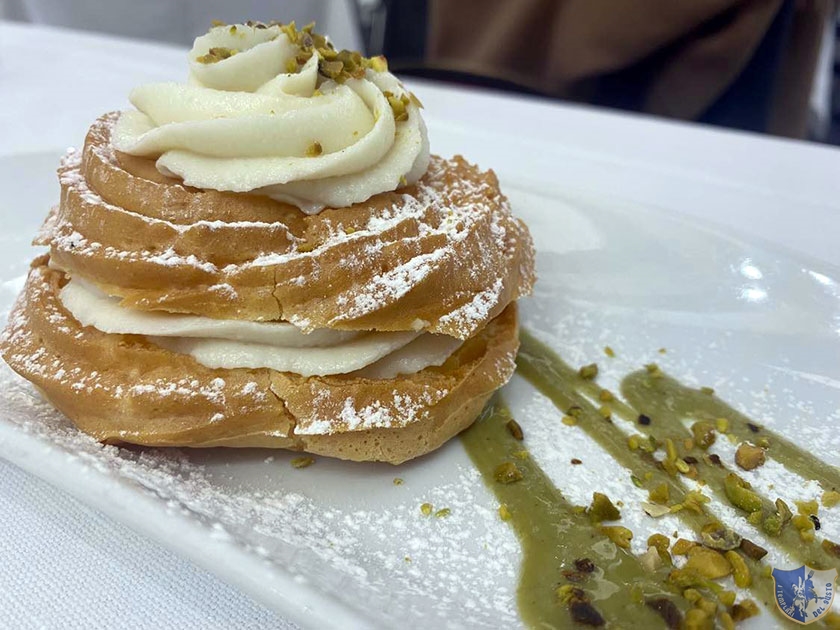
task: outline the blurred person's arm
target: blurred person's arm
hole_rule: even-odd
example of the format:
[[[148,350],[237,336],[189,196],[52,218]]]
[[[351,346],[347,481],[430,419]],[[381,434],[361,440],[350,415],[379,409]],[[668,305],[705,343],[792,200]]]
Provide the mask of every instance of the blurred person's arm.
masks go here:
[[[497,0],[430,0],[427,60],[433,66],[498,78],[556,96],[575,95],[578,82],[626,68],[655,54],[662,56],[652,80],[643,110],[688,118],[696,116],[718,95],[746,63],[761,40],[783,0],[527,0],[512,2]]]

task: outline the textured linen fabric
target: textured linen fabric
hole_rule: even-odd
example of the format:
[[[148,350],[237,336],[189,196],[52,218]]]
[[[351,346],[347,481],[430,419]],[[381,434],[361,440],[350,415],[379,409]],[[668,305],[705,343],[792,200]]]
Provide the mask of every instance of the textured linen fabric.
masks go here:
[[[0,461],[0,627],[24,630],[40,628],[75,630],[106,628],[137,630],[168,628],[189,629],[291,629],[295,627],[208,573],[7,462]]]

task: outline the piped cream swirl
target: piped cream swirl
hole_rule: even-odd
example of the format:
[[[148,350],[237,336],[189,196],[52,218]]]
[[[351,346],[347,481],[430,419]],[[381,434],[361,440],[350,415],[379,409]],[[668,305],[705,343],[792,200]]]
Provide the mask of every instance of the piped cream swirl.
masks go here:
[[[339,83],[319,73],[319,55],[316,51],[296,72],[286,72],[302,51],[278,25],[262,28],[245,25],[219,26],[196,40],[189,54],[190,76],[187,84],[163,83],[135,87],[129,98],[137,110],[123,112],[114,130],[113,143],[117,151],[156,159],[159,171],[182,178],[185,184],[198,188],[264,194],[293,204],[310,215],[326,207],[344,207],[367,200],[374,195],[416,182],[429,166],[429,142],[418,106],[410,99],[405,106],[408,118],[397,120],[387,95],[398,100],[409,94],[390,72],[368,69]],[[205,61],[210,50],[240,51],[210,64]]]

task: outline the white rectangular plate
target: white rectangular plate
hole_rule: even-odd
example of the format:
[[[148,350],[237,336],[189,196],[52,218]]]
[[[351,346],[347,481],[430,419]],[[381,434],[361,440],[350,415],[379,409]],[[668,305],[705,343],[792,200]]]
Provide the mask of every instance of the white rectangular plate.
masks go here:
[[[619,377],[653,360],[682,381],[715,387],[722,398],[835,465],[840,464],[839,406],[840,370],[840,270],[827,263],[807,259],[754,236],[720,228],[735,212],[757,217],[775,207],[766,190],[735,185],[664,166],[617,164],[603,154],[570,153],[555,146],[431,121],[436,151],[447,154],[462,150],[485,167],[494,166],[517,214],[528,222],[537,243],[539,281],[535,296],[523,302],[523,323],[573,364],[600,362],[603,385],[613,387]],[[79,433],[4,365],[0,369],[0,455],[211,570],[285,616],[306,627],[519,627],[515,595],[520,550],[513,532],[497,517],[497,505],[456,439],[437,452],[403,466],[351,464],[322,458],[305,470],[292,469],[288,453],[262,450],[173,450],[105,447]],[[563,426],[553,405],[517,376],[503,392],[526,435],[525,446],[571,501],[586,504],[595,489],[635,505],[645,497],[596,445],[572,427]],[[0,158],[0,189],[8,203],[3,207],[0,240],[0,312],[5,314],[21,285],[32,252],[27,244],[49,206],[57,201],[56,152]],[[801,230],[796,245],[837,225],[837,208],[791,199]],[[771,462],[755,478],[787,500],[818,495],[816,484],[797,479]],[[640,510],[626,510],[625,523],[635,531],[635,552],[654,529]],[[825,511],[824,534],[840,539],[840,508]],[[425,502],[452,510],[448,518],[424,518],[418,507]],[[688,207],[696,216],[699,196],[709,208],[709,223],[682,213]],[[679,522],[656,521],[656,530],[679,529]],[[619,355],[608,362],[602,352],[609,344]],[[755,625],[765,627],[775,618],[763,617]],[[769,227],[764,223],[757,230],[766,239]]]

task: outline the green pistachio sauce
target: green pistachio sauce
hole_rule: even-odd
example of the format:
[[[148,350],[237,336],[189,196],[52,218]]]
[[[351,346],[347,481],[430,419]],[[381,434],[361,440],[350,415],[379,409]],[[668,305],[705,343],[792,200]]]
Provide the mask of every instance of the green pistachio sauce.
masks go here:
[[[519,610],[525,622],[533,628],[567,628],[572,621],[568,607],[562,603],[556,592],[558,586],[571,583],[587,592],[596,610],[609,623],[626,622],[629,610],[640,627],[654,628],[663,626],[661,618],[643,603],[643,598],[667,595],[677,599],[665,581],[666,574],[648,574],[634,556],[617,546],[598,531],[586,515],[575,509],[533,460],[516,456],[522,449],[522,443],[513,438],[506,426],[511,417],[504,403],[497,397],[470,430],[461,435],[469,455],[510,515],[509,521],[520,539],[523,555],[518,592]],[[522,473],[521,481],[505,484],[494,481],[494,471],[502,462],[513,462]],[[589,575],[576,571],[575,560],[590,559],[596,568]],[[581,575],[581,582],[571,582],[564,577],[563,571]],[[641,587],[631,591],[626,585],[631,584]]]
[[[762,443],[770,457],[798,475],[815,480],[825,489],[840,488],[840,471],[726,405],[711,392],[686,387],[654,367],[627,375],[620,386],[623,402],[604,393],[587,372],[585,377],[562,361],[552,350],[523,330],[517,371],[565,413],[574,412],[576,423],[572,430],[581,430],[598,443],[640,486],[651,490],[665,484],[670,494],[669,506],[677,506],[675,514],[701,541],[703,527],[718,522],[708,504],[698,503],[679,479],[685,474],[702,482],[702,493],[728,503],[723,481],[734,471],[689,440],[694,435],[688,427],[699,420],[713,424],[725,418],[726,436],[717,434],[715,438]],[[666,565],[651,573],[635,557],[609,540],[581,509],[571,505],[535,462],[522,450],[528,443],[516,440],[507,426],[512,417],[498,396],[462,439],[467,451],[501,504],[507,508],[510,523],[521,541],[523,557],[518,594],[519,611],[527,625],[536,628],[562,628],[572,626],[570,604],[557,594],[557,586],[572,585],[579,588],[608,626],[665,627],[665,620],[644,603],[653,599],[666,597],[683,612],[691,605],[680,595],[684,587],[668,577],[673,567]],[[818,535],[805,542],[797,528],[788,523],[770,539],[797,562],[821,569],[840,566],[840,560],[827,554]],[[750,520],[740,523],[737,534],[749,539],[755,528],[766,533],[771,522],[779,517],[775,502],[751,488],[754,498]],[[751,593],[773,610],[773,583],[762,561],[744,557],[752,577]],[[505,484],[494,479],[498,466],[512,462],[521,473],[521,480]],[[708,580],[692,586],[713,600],[722,587]],[[596,571],[580,576],[574,561],[587,558],[593,561]],[[635,433],[647,449],[628,447],[628,436]],[[660,463],[668,441],[673,451]],[[650,451],[660,449],[656,459]]]

